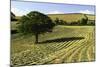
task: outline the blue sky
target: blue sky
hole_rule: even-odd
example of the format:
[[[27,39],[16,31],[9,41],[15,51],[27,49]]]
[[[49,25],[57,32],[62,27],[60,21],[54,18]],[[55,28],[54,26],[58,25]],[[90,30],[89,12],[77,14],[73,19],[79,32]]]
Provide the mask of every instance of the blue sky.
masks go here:
[[[29,2],[15,1],[11,1],[11,10],[15,15],[20,16],[24,15],[30,12],[31,11],[38,11],[45,14],[57,14],[72,13],[82,13],[91,14],[95,14],[95,6],[91,5],[79,5],[65,4],[61,4],[49,3],[45,3],[33,2]]]

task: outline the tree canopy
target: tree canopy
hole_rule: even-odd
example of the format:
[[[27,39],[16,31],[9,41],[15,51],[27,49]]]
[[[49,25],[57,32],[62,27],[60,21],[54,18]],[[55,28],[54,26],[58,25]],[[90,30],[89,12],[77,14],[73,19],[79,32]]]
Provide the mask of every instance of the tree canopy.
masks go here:
[[[25,34],[30,34],[30,33],[35,35],[36,36],[36,40],[39,40],[38,39],[38,35],[49,31],[50,30],[52,30],[55,25],[50,18],[46,15],[42,13],[36,11],[32,11],[26,15],[22,16],[20,20],[19,21],[19,31]],[[39,41],[35,41],[37,42]]]

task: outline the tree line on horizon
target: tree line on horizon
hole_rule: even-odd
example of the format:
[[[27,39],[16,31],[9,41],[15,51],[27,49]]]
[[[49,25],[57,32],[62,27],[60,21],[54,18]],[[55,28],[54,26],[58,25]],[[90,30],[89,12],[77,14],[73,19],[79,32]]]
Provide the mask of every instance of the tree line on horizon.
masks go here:
[[[93,20],[89,20],[87,16],[85,15],[87,14],[82,14],[85,16],[79,20],[70,22],[68,22],[58,18],[57,17],[54,21],[56,25],[70,25],[68,26],[72,25],[70,26],[77,25],[95,25],[95,21]]]

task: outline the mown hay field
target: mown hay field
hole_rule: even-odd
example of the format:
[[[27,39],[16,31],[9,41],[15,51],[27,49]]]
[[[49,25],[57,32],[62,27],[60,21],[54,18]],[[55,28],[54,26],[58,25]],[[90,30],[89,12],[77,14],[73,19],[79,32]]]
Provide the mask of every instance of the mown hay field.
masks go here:
[[[95,59],[95,35],[94,37],[95,33],[95,26],[67,26],[60,25],[56,26],[53,30],[53,32],[49,33],[48,32],[44,34],[41,34],[39,37],[39,42],[38,44],[34,44],[35,39],[34,36],[35,35],[28,35],[25,36],[23,35],[18,34],[20,33],[12,34],[11,41],[11,65],[30,65],[47,64],[52,64],[57,63],[55,64],[62,63],[69,63],[73,62],[74,63],[79,62],[94,61]]]

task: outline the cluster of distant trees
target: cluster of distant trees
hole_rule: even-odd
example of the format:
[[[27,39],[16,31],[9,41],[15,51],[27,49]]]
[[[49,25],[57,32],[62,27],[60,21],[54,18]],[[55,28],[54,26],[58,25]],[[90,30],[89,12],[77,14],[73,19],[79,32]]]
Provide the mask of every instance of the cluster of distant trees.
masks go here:
[[[71,22],[67,22],[61,19],[57,18],[54,20],[55,24],[58,25],[95,25],[95,21],[93,20],[89,20],[87,16],[84,14],[84,18],[79,19],[81,20]]]

